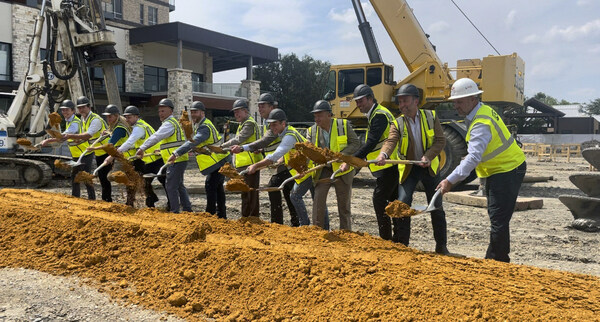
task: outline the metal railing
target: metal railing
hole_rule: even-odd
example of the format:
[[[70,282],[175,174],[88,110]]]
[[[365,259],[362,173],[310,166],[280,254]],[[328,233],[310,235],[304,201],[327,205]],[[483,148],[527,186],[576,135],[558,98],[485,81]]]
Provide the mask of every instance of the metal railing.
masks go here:
[[[192,88],[193,92],[212,94],[220,96],[233,97],[248,97],[248,92],[247,88],[242,88],[240,83],[216,83],[196,82],[192,82]]]

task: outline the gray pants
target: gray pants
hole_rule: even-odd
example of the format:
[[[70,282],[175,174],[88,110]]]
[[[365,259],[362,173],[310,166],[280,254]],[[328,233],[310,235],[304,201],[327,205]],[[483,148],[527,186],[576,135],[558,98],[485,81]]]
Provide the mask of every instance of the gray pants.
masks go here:
[[[327,206],[326,204],[330,187],[333,185],[335,189],[340,223],[340,229],[351,230],[351,208],[352,186],[353,179],[355,174],[354,169],[352,171],[339,177],[332,183],[316,182],[313,204],[313,224],[325,229]],[[331,176],[332,172],[331,168],[325,167],[321,173],[321,178],[326,178]]]
[[[184,185],[184,174],[188,161],[181,161],[183,162],[178,162],[166,169],[166,191],[170,205],[170,212],[176,213],[180,213],[180,204],[184,211],[192,212],[192,207],[186,187]]]
[[[81,158],[81,165],[76,167],[72,167],[72,174],[71,178],[72,188],[72,196],[80,197],[80,189],[81,183],[75,183],[74,179],[79,172],[84,171],[91,173],[92,164],[94,160],[94,153],[91,153]],[[85,184],[87,191],[89,201],[90,200],[95,200],[95,190],[93,184]],[[80,158],[78,157],[73,159],[75,162]]]

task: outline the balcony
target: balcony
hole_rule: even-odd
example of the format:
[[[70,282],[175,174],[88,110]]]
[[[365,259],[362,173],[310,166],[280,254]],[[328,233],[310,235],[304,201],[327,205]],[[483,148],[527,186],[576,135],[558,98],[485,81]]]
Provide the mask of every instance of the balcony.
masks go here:
[[[198,82],[192,82],[192,90],[194,94],[198,94],[202,96],[212,96],[230,98],[248,98],[248,92],[246,88],[242,88],[240,83],[210,83],[202,82],[196,81]]]

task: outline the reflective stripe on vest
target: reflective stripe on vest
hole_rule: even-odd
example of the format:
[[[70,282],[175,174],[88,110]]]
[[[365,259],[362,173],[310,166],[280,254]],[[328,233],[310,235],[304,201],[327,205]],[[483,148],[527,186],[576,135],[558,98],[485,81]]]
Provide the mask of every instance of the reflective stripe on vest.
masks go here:
[[[230,153],[228,152],[220,154],[216,153],[211,153],[210,155],[202,154],[197,154],[196,159],[199,170],[202,171],[212,166],[222,160],[226,158]],[[207,145],[211,145],[222,140],[216,128],[210,120],[205,118],[197,125],[196,130],[201,126],[206,126],[209,130],[209,138],[196,146],[200,148]]]
[[[347,135],[348,131],[348,125],[346,119],[339,119],[333,118],[332,121],[330,131],[329,145],[328,149],[334,152],[340,152],[347,147],[348,139]],[[320,147],[320,143],[319,136],[322,135],[322,129],[315,124],[310,129],[311,133],[316,133],[313,135],[311,135],[311,141],[315,146]],[[332,169],[334,172],[338,170],[341,164],[340,162],[333,162],[332,165]],[[348,171],[341,172],[336,174],[336,178],[337,177],[341,176],[353,170],[353,167],[349,167]],[[320,177],[320,171],[316,171],[315,178]]]
[[[384,115],[387,119],[388,123],[384,132],[380,138],[374,150],[367,154],[367,159],[372,160],[376,159],[380,153],[385,139],[389,136],[390,124],[394,124],[398,128],[397,121],[389,111],[389,110],[381,105],[377,105],[374,110],[373,110],[369,119],[369,126],[367,129],[365,137],[365,143],[368,139],[371,122],[374,117],[379,114]],[[391,164],[386,164],[382,166],[379,166],[373,163],[369,164],[369,170],[373,173],[395,165]],[[394,160],[398,160],[397,151],[397,145],[390,156],[390,159]]]
[[[235,155],[235,167],[238,168],[248,166],[255,163],[260,162],[263,158],[262,153],[255,153],[248,151],[244,151]],[[239,138],[239,133],[246,123],[250,122],[253,127],[253,134],[247,139],[243,142],[240,142],[240,145],[243,145],[251,143],[257,140],[259,132],[260,132],[259,127],[255,120],[250,116],[246,120],[239,125],[235,135]]]
[[[79,158],[84,151],[86,150],[89,145],[87,141],[80,142],[71,139],[67,140],[70,152],[71,152],[71,156],[74,158]],[[76,123],[78,128],[78,133],[76,134],[80,134],[83,133],[83,126],[81,120],[76,116],[74,116],[73,120],[70,122],[66,122],[66,129],[68,129],[72,123]],[[88,152],[87,154],[91,153],[92,152]]]
[[[171,136],[165,139],[160,142],[160,152],[164,162],[166,163],[175,150],[184,143],[185,143],[186,139],[184,132],[179,122],[172,116],[170,116],[163,122],[168,122],[172,124],[174,130]],[[189,155],[186,153],[176,159],[175,163],[186,161],[189,159]]]
[[[284,135],[285,136],[293,136],[297,143],[308,141],[293,127],[288,125],[285,130]],[[284,156],[284,162],[287,166],[288,165],[290,157],[290,153],[298,151],[294,148],[291,148]],[[308,174],[300,178],[296,179],[295,178],[295,182],[299,184],[309,178],[313,174]],[[298,173],[295,169],[287,167],[289,168],[290,175],[294,176],[298,174]]]
[[[435,130],[434,126],[435,118],[435,111],[425,110],[419,109],[420,117],[421,141],[424,152],[432,146],[435,138]],[[408,132],[408,128],[404,119],[402,114],[397,120],[399,132],[402,127],[402,132],[400,148],[398,152],[400,159],[406,159],[408,150],[409,141]],[[439,158],[437,155],[431,162],[430,166],[435,175],[439,170]],[[399,177],[401,184],[406,178],[404,172],[407,165],[401,164],[398,165],[399,173]]]
[[[275,140],[268,145],[268,146],[263,149],[265,156],[267,156],[273,153],[277,148],[281,142],[281,139],[278,135]],[[262,135],[263,137],[266,132],[267,134],[267,125],[263,125],[262,132],[263,133]]]
[[[156,132],[148,123],[141,119],[138,119],[134,125],[134,127],[139,127],[145,130],[145,136],[137,140],[134,144],[136,150],[151,136]],[[152,155],[150,156],[146,156],[141,160],[146,164],[152,163],[162,157],[160,156]],[[148,149],[147,148],[148,154],[154,153],[155,151],[160,150],[160,142],[153,146]]]
[[[97,114],[92,112],[91,111],[86,120],[83,124],[83,129],[82,133],[87,132],[93,120],[98,119],[101,123],[101,129],[94,134],[89,140],[88,138],[88,144],[91,146],[101,135],[108,127],[106,121]],[[94,151],[96,156],[101,156],[107,153],[103,149],[99,149]],[[108,143],[109,137],[106,138],[95,145],[97,147]]]
[[[466,137],[466,141],[469,142],[472,128],[476,124],[483,124],[489,126],[492,137],[482,156],[481,162],[477,165],[476,170],[478,177],[484,178],[499,173],[504,173],[512,170],[516,168],[524,162],[526,158],[502,120],[498,114],[491,107],[482,104],[472,121],[469,127]]]

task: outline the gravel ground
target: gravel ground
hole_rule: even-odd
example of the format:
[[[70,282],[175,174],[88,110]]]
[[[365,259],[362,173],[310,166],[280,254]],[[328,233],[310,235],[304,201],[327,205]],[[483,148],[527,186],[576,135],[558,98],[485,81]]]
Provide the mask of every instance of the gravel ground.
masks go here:
[[[542,198],[545,206],[541,209],[515,212],[511,223],[512,263],[600,276],[600,242],[599,233],[588,233],[569,228],[573,218],[570,212],[557,198],[561,194],[584,195],[567,179],[571,174],[589,171],[589,165],[581,158],[572,158],[570,163],[560,159],[553,162],[540,162],[534,158],[528,158],[528,176],[552,176],[554,180],[535,183],[527,183],[522,186],[520,196]],[[155,320],[165,318],[157,313],[130,306],[112,303],[108,297],[88,287],[82,287],[76,278],[56,277],[39,272],[19,269],[1,269],[0,274],[0,320],[23,321],[82,320],[86,321],[127,320]],[[448,246],[451,252],[477,258],[483,258],[489,237],[489,220],[485,209],[445,203],[448,225]],[[377,235],[377,223],[373,212],[371,199],[374,180],[368,171],[362,170],[355,179],[352,204],[353,218],[353,229]],[[429,216],[414,216],[412,223],[411,247],[425,251],[433,251],[434,245]],[[185,179],[191,194],[194,211],[204,211],[206,198],[202,193],[204,178],[191,163]],[[240,217],[241,200],[237,194],[228,194],[228,218],[235,219]],[[70,194],[70,188],[66,180],[55,180],[42,190]],[[332,228],[339,227],[334,192],[332,188],[328,201]],[[264,192],[261,196],[261,219],[268,221],[270,217],[268,196]],[[116,202],[125,202],[125,191],[120,187],[116,187],[112,195]],[[426,204],[424,193],[416,192],[413,204]],[[164,192],[160,191],[161,200],[157,205],[163,209],[166,205]],[[269,171],[262,171],[261,184],[268,182]],[[307,208],[311,210],[311,202],[308,195],[305,199]],[[144,200],[139,200],[138,205],[142,206]],[[289,217],[285,216],[286,223],[289,224]]]

